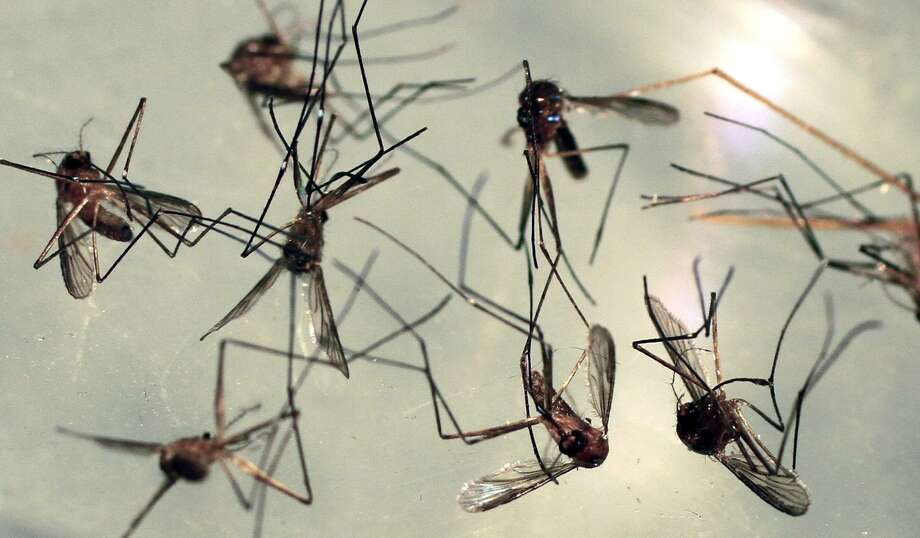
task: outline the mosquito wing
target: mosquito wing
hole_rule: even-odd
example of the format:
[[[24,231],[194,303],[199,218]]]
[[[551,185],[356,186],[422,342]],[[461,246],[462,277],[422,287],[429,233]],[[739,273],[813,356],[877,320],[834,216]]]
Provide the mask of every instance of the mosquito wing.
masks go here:
[[[760,442],[759,438],[739,411],[733,411],[735,427],[741,435],[735,442],[734,449],[718,455],[717,459],[751,490],[773,507],[785,513],[795,516],[804,514],[809,506],[810,500],[805,486],[794,472],[778,464],[774,455]]]
[[[709,386],[705,371],[693,345],[693,339],[686,338],[667,341],[662,343],[666,349],[676,370],[681,373],[681,377],[688,392],[694,401],[705,395],[706,391],[701,387],[688,379],[695,379]],[[683,323],[666,309],[660,300],[655,296],[647,296],[647,305],[649,314],[661,339],[689,334]]]
[[[128,201],[132,210],[149,218],[158,211],[164,211],[169,213],[160,213],[155,224],[179,237],[189,227],[195,217],[201,217],[201,210],[194,204],[181,198],[166,194],[138,188],[125,187]],[[114,199],[121,201],[121,195]]]
[[[576,464],[564,456],[560,456],[555,462],[547,466],[549,477],[536,460],[507,464],[497,471],[481,478],[467,483],[462,487],[457,499],[460,507],[469,512],[480,512],[488,510],[512,501],[540,487],[550,481],[576,468]]]
[[[106,448],[114,449],[139,455],[149,455],[155,453],[161,449],[163,445],[159,443],[144,442],[87,434],[67,429],[68,428],[58,427],[57,432],[81,439],[92,441]]]
[[[269,270],[243,298],[238,304],[200,338],[200,340],[204,340],[207,336],[221,328],[231,321],[240,317],[249,311],[267,290],[274,284],[278,277],[285,267],[285,262],[283,258],[279,258],[272,266]]]
[[[58,242],[61,270],[65,285],[69,293],[75,298],[81,299],[91,295],[96,277],[92,260],[92,245],[89,235],[89,229],[83,225],[79,218],[76,218],[65,228],[59,237]],[[71,204],[59,199],[56,202],[58,227],[72,210]]]
[[[314,269],[304,275],[305,279],[304,285],[309,307],[312,340],[323,350],[333,365],[339,369],[345,377],[349,378],[349,368],[338,334],[332,310],[325,286],[323,274],[321,267],[317,265]]]
[[[779,466],[775,474],[765,467],[756,457],[752,457],[750,463],[742,454],[723,454],[716,457],[740,480],[750,489],[762,499],[775,508],[787,514],[795,516],[804,514],[808,509],[810,501],[806,488],[795,472]],[[771,454],[765,453],[772,467],[776,461]]]
[[[616,371],[614,342],[608,330],[600,325],[593,325],[590,329],[587,349],[589,365],[589,384],[593,406],[602,421],[604,433],[608,431],[608,425],[612,407],[612,397]]]
[[[680,113],[675,107],[665,103],[644,98],[618,95],[614,96],[594,97],[585,97],[565,96],[571,108],[579,112],[583,111],[602,114],[609,113],[614,113],[633,120],[649,125],[671,125],[679,121]]]

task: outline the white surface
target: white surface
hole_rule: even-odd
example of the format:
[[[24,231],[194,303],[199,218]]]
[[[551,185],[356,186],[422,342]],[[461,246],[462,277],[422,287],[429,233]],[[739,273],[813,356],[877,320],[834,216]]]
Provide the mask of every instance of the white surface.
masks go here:
[[[600,256],[592,269],[585,262],[615,155],[589,155],[590,178],[576,185],[557,162],[550,162],[568,249],[600,304],[588,316],[609,327],[617,342],[619,367],[614,400],[611,455],[600,469],[580,471],[489,514],[464,514],[453,500],[462,483],[530,453],[526,433],[469,446],[437,439],[424,378],[406,370],[358,362],[348,383],[337,372],[316,370],[299,398],[316,503],[308,508],[271,494],[265,536],[362,536],[911,535],[918,525],[917,322],[886,300],[879,287],[831,272],[817,291],[835,290],[838,335],[863,318],[883,319],[884,329],[855,342],[807,403],[798,468],[813,498],[809,514],[794,520],[766,506],[720,465],[687,451],[676,437],[669,373],[631,350],[630,341],[654,334],[641,303],[641,274],[648,274],[654,291],[692,326],[699,322],[689,262],[700,253],[707,285],[714,288],[730,263],[738,272],[720,311],[721,347],[726,375],[765,375],[780,325],[816,262],[792,232],[721,227],[686,221],[689,211],[742,204],[740,200],[640,212],[638,194],[690,192],[713,187],[670,170],[670,161],[743,180],[785,172],[803,198],[827,192],[820,181],[778,146],[701,116],[705,109],[763,125],[796,143],[850,187],[872,178],[715,79],[656,94],[683,110],[683,122],[676,128],[653,130],[614,119],[571,118],[570,123],[582,146],[625,141],[633,145]],[[56,262],[36,272],[30,266],[54,228],[53,190],[50,181],[4,168],[0,246],[3,262],[0,373],[0,534],[7,536],[94,536],[119,534],[161,480],[156,462],[113,453],[53,433],[57,424],[100,434],[164,441],[213,429],[211,408],[218,337],[229,336],[280,347],[286,342],[288,292],[283,278],[247,317],[200,344],[198,336],[225,313],[268,267],[261,259],[240,260],[237,245],[215,238],[171,261],[146,243],[86,302],[67,296]],[[397,54],[457,41],[455,50],[432,62],[371,68],[371,85],[379,92],[397,81],[496,75],[528,57],[536,77],[553,77],[574,94],[602,94],[719,65],[893,171],[919,169],[913,146],[918,138],[916,54],[918,8],[911,2],[813,4],[802,8],[769,2],[572,2],[469,2],[447,22],[363,43],[367,55]],[[265,29],[253,2],[109,2],[6,2],[1,10],[0,156],[26,163],[35,151],[73,148],[81,122],[93,115],[85,143],[98,161],[106,160],[140,95],[150,100],[131,176],[145,185],[194,200],[209,215],[229,205],[254,214],[260,208],[278,161],[228,77],[217,68],[238,41]],[[447,292],[429,273],[350,217],[369,217],[417,247],[450,276],[455,273],[463,200],[441,179],[408,157],[396,156],[402,175],[335,210],[327,227],[326,255],[358,268],[374,246],[383,250],[369,280],[407,319],[417,317]],[[510,231],[516,221],[525,167],[518,148],[502,148],[497,140],[514,121],[519,77],[469,100],[415,108],[390,125],[399,133],[430,126],[414,147],[436,157],[468,187],[481,172],[490,176],[482,201]],[[438,382],[465,427],[473,429],[517,418],[521,414],[517,359],[522,339],[455,300],[443,315],[424,329]],[[216,474],[202,485],[178,484],[147,518],[138,536],[247,535],[253,518],[239,507],[224,478]],[[527,306],[520,261],[477,219],[469,282],[522,312]],[[817,292],[803,308],[788,338],[778,376],[780,403],[786,409],[819,348],[824,328],[822,299]],[[237,349],[228,372],[228,404],[234,409],[260,400],[268,413],[280,401],[283,362]],[[358,349],[396,326],[366,295],[339,330],[346,346]],[[555,292],[544,320],[559,348],[560,373],[584,344],[584,333]],[[443,2],[370,2],[366,28],[443,8]],[[327,262],[326,281],[336,310],[353,284]],[[405,338],[379,353],[418,364],[417,346]],[[857,237],[826,234],[825,247],[837,255],[852,255]],[[272,222],[284,222],[295,211],[288,187],[272,211]],[[873,207],[900,213],[907,207],[892,193],[868,199]],[[734,394],[768,406],[766,392],[735,387]],[[278,477],[296,485],[295,462],[290,457]],[[581,378],[572,386],[581,411],[589,406]],[[779,439],[759,428],[772,447]],[[370,143],[347,153],[371,152]],[[306,16],[314,6],[297,3]]]

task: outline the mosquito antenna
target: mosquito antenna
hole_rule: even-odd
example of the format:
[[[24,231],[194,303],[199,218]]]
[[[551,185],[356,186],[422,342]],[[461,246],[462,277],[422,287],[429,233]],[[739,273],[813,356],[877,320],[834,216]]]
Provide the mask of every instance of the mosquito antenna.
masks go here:
[[[84,146],[83,142],[84,138],[84,132],[87,126],[95,119],[91,117],[84,121],[79,130],[78,138],[79,144],[79,149],[82,153],[84,150]]]

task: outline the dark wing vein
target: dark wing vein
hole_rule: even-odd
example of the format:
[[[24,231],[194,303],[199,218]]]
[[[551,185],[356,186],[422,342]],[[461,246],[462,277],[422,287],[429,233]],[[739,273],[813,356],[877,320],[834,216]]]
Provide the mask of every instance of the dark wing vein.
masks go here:
[[[593,406],[602,421],[604,433],[607,433],[612,404],[612,397],[616,371],[614,342],[608,330],[600,325],[593,325],[590,329],[587,349],[589,364],[589,384]]]
[[[489,510],[518,498],[542,486],[551,480],[550,476],[556,478],[574,469],[576,465],[570,460],[563,456],[548,467],[549,477],[536,460],[507,464],[497,471],[481,478],[467,483],[462,487],[457,499],[460,507],[469,512],[479,512]]]
[[[615,113],[627,118],[649,125],[671,125],[679,121],[680,113],[675,107],[662,102],[640,97],[618,96],[590,97],[581,97],[567,96],[566,99],[576,111],[585,111],[593,113]]]
[[[311,335],[312,341],[321,348],[334,366],[338,368],[346,378],[349,377],[348,364],[340,341],[327,292],[321,267],[318,265],[303,276],[307,280],[304,284],[309,308]]]
[[[63,231],[58,240],[60,264],[65,285],[69,293],[76,298],[85,298],[91,294],[95,280],[95,273],[92,261],[92,246],[87,227],[81,225],[79,218],[75,218]],[[58,198],[56,202],[57,212],[57,222],[59,227],[72,209],[70,204]]]
[[[681,377],[688,392],[694,401],[705,395],[706,391],[701,387],[688,379],[697,379],[708,385],[705,370],[694,348],[692,339],[679,339],[663,343],[677,371],[681,373]],[[661,338],[673,337],[688,334],[687,330],[683,323],[666,309],[660,300],[655,296],[649,296],[650,315],[652,315],[654,324]]]

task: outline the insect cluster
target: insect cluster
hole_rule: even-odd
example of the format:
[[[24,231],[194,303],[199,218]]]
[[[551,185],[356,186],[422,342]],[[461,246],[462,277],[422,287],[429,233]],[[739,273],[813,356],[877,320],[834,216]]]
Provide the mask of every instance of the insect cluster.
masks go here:
[[[813,500],[796,468],[804,400],[853,340],[881,324],[865,320],[835,338],[833,302],[826,298],[827,330],[822,344],[803,352],[815,358],[792,403],[781,406],[776,389],[785,335],[827,269],[854,274],[907,292],[908,302],[897,302],[920,318],[920,218],[911,176],[890,174],[717,67],[601,97],[570,94],[559,82],[534,76],[528,61],[495,78],[477,83],[473,77],[404,82],[382,92],[365,67],[377,63],[399,66],[438,59],[451,45],[400,56],[374,56],[365,50],[370,39],[403,34],[450,18],[459,7],[387,26],[364,28],[382,4],[365,0],[357,7],[340,0],[319,1],[314,18],[282,29],[275,9],[256,1],[270,31],[241,41],[219,66],[238,88],[252,111],[251,129],[269,141],[282,158],[257,215],[233,208],[209,210],[171,193],[175,186],[139,183],[131,166],[148,103],[141,97],[113,153],[104,160],[85,143],[86,123],[80,128],[77,149],[33,154],[51,163],[51,170],[4,157],[0,165],[55,182],[56,228],[33,264],[39,270],[57,257],[66,291],[75,299],[87,300],[140,244],[152,241],[167,258],[177,258],[205,241],[242,246],[241,258],[267,258],[269,269],[238,297],[213,299],[227,305],[223,317],[190,329],[202,341],[245,318],[283,276],[291,283],[287,348],[228,338],[219,341],[212,432],[153,442],[89,433],[81,427],[59,427],[59,433],[109,449],[157,457],[163,480],[144,501],[122,535],[132,535],[168,491],[179,482],[201,482],[218,467],[244,509],[256,508],[256,534],[261,534],[268,490],[308,506],[315,500],[304,449],[312,441],[303,428],[308,375],[314,367],[326,367],[350,379],[355,361],[367,360],[424,375],[439,439],[472,444],[527,430],[531,448],[523,457],[457,487],[459,507],[469,512],[489,511],[532,492],[577,469],[593,469],[622,456],[615,449],[613,398],[618,362],[613,328],[587,314],[584,307],[612,300],[593,296],[578,272],[602,270],[594,263],[603,248],[607,221],[630,151],[642,151],[622,142],[583,146],[577,141],[577,112],[617,118],[656,129],[680,124],[678,108],[643,95],[709,77],[722,80],[817,137],[879,178],[863,188],[844,189],[803,152],[767,131],[738,120],[709,114],[731,128],[752,129],[794,151],[832,188],[830,195],[804,203],[796,197],[794,183],[781,175],[746,183],[673,165],[678,171],[721,183],[723,190],[704,194],[644,196],[647,208],[736,195],[766,199],[768,209],[729,209],[695,215],[700,220],[796,228],[817,260],[816,270],[796,291],[778,335],[769,368],[745,378],[722,375],[718,320],[731,314],[721,306],[734,270],[711,292],[701,279],[697,257],[686,296],[699,297],[700,325],[687,326],[668,305],[679,298],[657,295],[655,282],[643,279],[643,293],[615,299],[619,306],[647,312],[649,335],[636,335],[631,348],[669,371],[675,402],[675,433],[686,448],[719,463],[768,505],[792,517],[806,514]],[[427,272],[445,289],[429,310],[412,318],[402,317],[370,282],[369,273],[379,253],[375,248],[361,271],[324,257],[325,229],[350,199],[404,180],[399,160],[420,164],[427,175],[443,178],[467,203],[460,244],[461,270],[456,281],[428,259],[434,254],[420,242],[434,235],[450,237],[449,226],[433,225],[414,237],[393,233],[385,213],[353,219],[360,238]],[[484,179],[469,189],[437,160],[416,148],[430,124],[403,132],[387,125],[404,110],[501,90],[509,94],[508,120],[518,123],[503,136],[502,144],[518,148],[523,190],[521,202],[502,200],[503,215],[494,216],[479,202]],[[508,422],[466,430],[437,383],[437,358],[431,355],[419,327],[436,319],[451,301],[467,303],[469,315],[494,324],[520,345],[517,356],[498,359],[516,367],[524,409],[508,412]],[[230,348],[273,357],[286,369],[284,386],[277,386],[278,412],[246,426],[244,420],[262,405],[243,407],[228,419],[227,394],[238,385],[225,371]],[[527,289],[527,311],[520,311],[474,289],[465,279],[472,221],[480,218],[506,247],[501,256]],[[571,177],[600,192],[592,245],[584,263],[563,246],[578,211],[559,202],[550,174],[556,158]],[[379,307],[380,324],[397,327],[358,350],[338,333],[358,295],[368,295]],[[857,248],[863,259],[828,257],[816,233],[823,229],[855,230],[870,237]],[[893,186],[906,196],[908,217],[883,217],[866,208],[860,197],[882,185]],[[379,355],[377,349],[399,337],[417,342],[423,366]],[[743,383],[769,394],[770,408],[728,394]],[[591,413],[584,414],[570,392],[577,377],[586,377]],[[578,338],[545,329],[558,317],[576,320],[583,331]],[[344,276],[355,285],[348,299],[330,297],[326,281]],[[776,430],[781,440],[774,449],[761,439],[745,414]],[[617,163],[611,170],[596,170],[589,153],[616,151]],[[294,201],[297,211],[280,222],[271,220],[277,200]],[[278,477],[284,454],[296,449],[297,476]],[[571,345],[581,346],[573,365],[560,368],[558,357]],[[841,201],[857,212],[856,218],[824,209]],[[342,72],[361,78],[361,86],[347,87]],[[520,92],[506,92],[508,79],[524,81]],[[562,310],[548,307],[551,295],[568,305]],[[367,142],[374,147],[357,159],[352,155]],[[514,222],[515,231],[508,234],[499,222]],[[426,286],[412,287],[414,293],[428,294]],[[281,111],[297,114],[288,124]],[[259,448],[258,457],[243,454]]]

